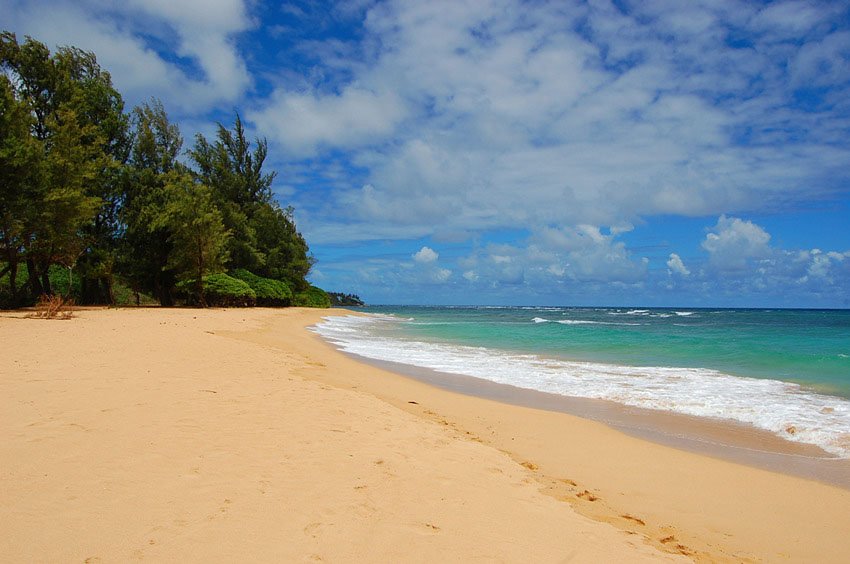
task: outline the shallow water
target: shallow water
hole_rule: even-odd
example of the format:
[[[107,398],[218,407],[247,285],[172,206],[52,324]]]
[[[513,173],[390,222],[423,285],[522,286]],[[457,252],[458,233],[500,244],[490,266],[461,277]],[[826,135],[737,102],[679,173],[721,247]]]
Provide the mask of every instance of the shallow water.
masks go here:
[[[397,362],[444,372],[477,377],[499,383],[571,397],[603,399],[647,409],[729,420],[766,430],[789,440],[816,445],[837,456],[850,459],[850,311],[611,308],[429,307],[368,307],[369,317],[333,317],[318,326],[317,331],[345,351],[378,360]]]

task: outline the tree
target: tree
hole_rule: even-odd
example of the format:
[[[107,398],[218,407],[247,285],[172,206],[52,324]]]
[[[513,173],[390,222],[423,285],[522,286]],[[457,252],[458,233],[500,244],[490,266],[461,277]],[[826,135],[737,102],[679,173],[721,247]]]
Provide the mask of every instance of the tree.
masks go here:
[[[60,47],[53,57],[59,77],[57,92],[62,105],[72,108],[81,127],[90,127],[91,135],[83,142],[96,145],[100,151],[94,176],[86,188],[86,196],[98,198],[100,204],[91,222],[84,226],[81,233],[86,242],[81,259],[83,301],[91,303],[112,303],[113,272],[118,250],[119,213],[121,201],[122,168],[128,157],[129,151],[128,117],[124,114],[122,97],[112,85],[110,74],[99,66],[95,54],[72,47]]]
[[[265,258],[263,251],[257,247],[256,231],[252,221],[257,209],[271,200],[271,185],[276,173],[263,174],[262,169],[267,153],[267,144],[265,140],[257,140],[255,149],[251,150],[251,143],[247,140],[241,120],[237,114],[232,132],[219,123],[215,143],[208,142],[201,134],[197,134],[194,148],[188,152],[198,169],[197,175],[201,181],[212,189],[226,226],[234,235],[229,244],[229,252],[233,267],[255,271],[263,265]]]
[[[86,276],[103,282],[104,290],[93,292],[95,299],[111,298],[111,265],[114,261],[114,248],[119,200],[118,181],[120,165],[126,157],[126,119],[120,94],[112,87],[109,74],[101,69],[94,54],[74,48],[61,48],[52,56],[46,46],[28,37],[20,44],[13,33],[3,32],[0,36],[0,67],[7,75],[16,99],[28,107],[31,118],[29,131],[41,149],[45,173],[38,176],[40,182],[31,190],[21,246],[26,261],[32,294],[51,293],[48,269],[52,263],[75,264],[81,256]]]
[[[90,223],[99,210],[101,199],[86,194],[86,187],[93,182],[101,165],[100,160],[104,157],[96,143],[82,143],[82,138],[92,136],[96,139],[93,125],[80,127],[72,110],[61,110],[47,121],[53,133],[48,142],[49,147],[44,162],[44,177],[45,181],[39,213],[35,216],[36,222],[32,227],[33,240],[28,251],[36,258],[43,274],[42,284],[46,293],[53,293],[47,274],[50,265],[57,263],[66,267],[71,275],[78,259],[85,252],[88,242],[81,231]]]
[[[295,227],[292,207],[282,208],[272,200],[271,186],[277,174],[262,171],[268,151],[266,139],[256,139],[253,147],[246,137],[243,124],[237,113],[232,131],[219,124],[215,143],[210,143],[201,135],[196,136],[195,147],[188,153],[199,169],[197,174],[201,181],[211,187],[222,212],[225,225],[233,234],[229,247],[232,269],[242,268],[266,277],[284,281],[296,291],[305,291],[309,286],[305,279],[313,263],[307,243]]]
[[[186,170],[177,160],[183,141],[178,126],[171,123],[163,106],[157,99],[134,108],[132,115],[133,130],[129,164],[125,169],[123,179],[123,205],[120,216],[123,226],[122,249],[119,269],[128,279],[136,291],[151,292],[163,306],[173,305],[172,291],[177,279],[176,272],[170,265],[172,231],[167,221],[161,220],[168,210],[169,198],[167,186],[169,173]]]
[[[41,149],[30,133],[32,119],[29,108],[25,102],[16,99],[13,87],[7,77],[0,75],[0,243],[2,251],[2,257],[6,264],[0,271],[0,277],[9,274],[9,294],[12,306],[18,303],[17,275],[25,245],[26,226],[30,223],[27,219],[32,210],[30,205],[34,197],[35,187],[40,183],[38,179]]]
[[[256,205],[271,202],[271,185],[277,173],[263,173],[262,168],[268,152],[266,139],[255,139],[256,146],[252,152],[251,143],[247,140],[240,116],[237,113],[232,132],[219,123],[217,130],[217,141],[211,145],[201,134],[197,134],[195,147],[189,153],[199,169],[198,174],[214,191],[218,197],[226,201],[233,202],[251,219]]]
[[[173,247],[169,263],[178,273],[178,279],[194,280],[196,293],[200,306],[206,307],[203,284],[205,275],[222,271],[227,259],[226,246],[231,234],[224,226],[221,213],[215,205],[210,188],[194,181],[189,174],[178,172],[170,172],[166,186],[170,198],[166,213],[161,219],[171,231],[170,241]]]
[[[293,208],[289,207],[283,209],[275,203],[268,203],[259,207],[253,219],[253,223],[257,237],[258,247],[263,250],[265,258],[264,264],[257,268],[256,273],[266,277],[284,281],[296,292],[306,290],[309,286],[305,279],[315,261],[309,254],[309,248],[304,238],[297,230],[293,217]]]

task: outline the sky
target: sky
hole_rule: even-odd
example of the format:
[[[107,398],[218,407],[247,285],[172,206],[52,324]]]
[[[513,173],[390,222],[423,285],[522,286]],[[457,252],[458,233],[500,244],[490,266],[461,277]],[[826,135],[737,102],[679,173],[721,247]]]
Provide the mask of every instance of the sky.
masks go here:
[[[505,0],[283,2],[249,0],[0,0],[0,28],[39,39],[50,47],[71,45],[95,52],[129,107],[158,97],[189,143],[197,132],[211,138],[217,121],[229,126],[238,110],[253,136],[269,140],[268,169],[278,171],[273,193],[283,206],[290,205],[316,260],[310,280],[328,291],[354,292],[372,304],[630,305],[712,307],[850,307],[850,5],[832,1],[645,0],[533,1]]]

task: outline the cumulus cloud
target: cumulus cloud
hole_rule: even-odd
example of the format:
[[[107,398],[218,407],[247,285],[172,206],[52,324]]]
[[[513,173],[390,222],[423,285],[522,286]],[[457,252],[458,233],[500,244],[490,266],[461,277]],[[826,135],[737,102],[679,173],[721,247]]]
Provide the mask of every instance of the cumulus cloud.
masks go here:
[[[687,265],[678,250],[653,259],[654,264],[626,246],[632,226],[624,225],[604,229],[589,225],[540,228],[514,243],[483,243],[458,258],[447,258],[427,246],[420,246],[418,251],[383,260],[369,259],[334,265],[346,277],[358,272],[356,288],[366,294],[398,299],[397,287],[409,290],[405,300],[420,304],[429,287],[440,287],[439,303],[543,303],[568,304],[657,303],[661,295],[666,303],[717,305],[782,305],[792,307],[833,307],[837,304],[850,304],[850,249],[795,249],[774,246],[766,228],[747,218],[720,216],[706,229],[695,222],[693,235],[703,234],[702,245],[689,251]],[[633,234],[640,240],[644,234]]]
[[[154,96],[164,99],[168,105],[189,113],[203,113],[221,102],[237,102],[249,87],[252,80],[235,43],[235,36],[249,28],[251,24],[243,0],[223,0],[212,3],[199,0],[175,1],[165,0],[119,2],[112,0],[54,1],[36,0],[27,2],[3,1],[4,25],[36,38],[51,47],[71,45],[95,52],[101,65],[110,72],[117,87],[132,105]]]
[[[459,261],[459,265],[465,269],[464,278],[471,283],[492,284],[506,286],[527,285],[542,288],[551,287],[563,282],[578,283],[640,284],[646,278],[648,261],[645,257],[635,258],[617,238],[623,231],[614,229],[605,234],[600,228],[588,225],[580,225],[576,227],[549,227],[535,231],[528,239],[520,244],[490,244],[476,250]]]
[[[669,274],[675,273],[680,275],[686,277],[690,275],[690,271],[684,264],[682,260],[679,255],[675,253],[671,253],[667,262],[668,270]]]
[[[277,90],[261,108],[249,111],[247,117],[257,124],[258,131],[262,134],[279,140],[284,149],[295,155],[309,155],[325,145],[337,148],[353,148],[383,139],[393,133],[396,126],[405,116],[406,109],[401,100],[394,93],[386,91],[378,93],[354,87],[344,89],[341,93],[324,96],[311,92]]]
[[[759,6],[747,3],[636,3],[626,10],[607,3],[522,4],[517,0],[493,0],[485,2],[383,2],[364,12],[362,48],[317,58],[316,66],[341,79],[327,83],[326,78],[304,86],[280,85],[270,100],[251,114],[273,141],[295,153],[319,156],[338,149],[353,150],[350,164],[361,176],[338,190],[323,214],[328,221],[344,221],[355,238],[369,239],[388,225],[406,226],[415,234],[556,225],[617,225],[660,214],[699,216],[757,209],[774,209],[817,195],[826,198],[844,189],[850,152],[841,141],[848,122],[839,104],[823,105],[815,111],[794,105],[798,91],[809,83],[802,70],[823,67],[825,74],[818,86],[836,101],[850,92],[844,73],[845,38],[824,24],[834,17],[831,7],[815,4]],[[733,34],[743,34],[750,43],[726,41]]]
[[[443,284],[447,282],[453,274],[451,270],[438,265],[439,254],[428,246],[424,246],[410,257],[413,259],[413,267],[408,269],[405,283],[414,285],[421,284]],[[409,266],[403,264],[402,267]]]
[[[667,289],[690,290],[697,296],[711,296],[713,301],[726,300],[734,305],[744,303],[756,296],[768,303],[778,303],[794,307],[843,304],[850,302],[850,250],[797,249],[781,248],[770,245],[771,236],[763,227],[749,220],[724,215],[719,217],[715,225],[710,228],[700,246],[705,253],[704,260],[696,256],[697,266],[687,269],[677,253],[671,253],[667,265],[669,274],[682,273],[675,283],[659,284]]]
[[[439,254],[429,247],[423,246],[419,251],[414,254],[412,258],[418,263],[424,264],[431,263],[435,262],[438,258]]]
[[[747,268],[749,259],[766,258],[771,252],[769,244],[770,236],[764,229],[752,222],[722,215],[718,220],[712,231],[707,234],[701,246],[710,254],[710,261],[713,266],[721,270],[742,270]]]

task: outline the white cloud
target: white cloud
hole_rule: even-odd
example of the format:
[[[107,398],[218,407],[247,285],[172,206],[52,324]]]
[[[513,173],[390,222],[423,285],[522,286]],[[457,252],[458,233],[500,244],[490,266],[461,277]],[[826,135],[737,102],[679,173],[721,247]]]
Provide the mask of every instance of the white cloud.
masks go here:
[[[176,107],[187,113],[203,113],[220,103],[238,101],[249,87],[252,80],[234,41],[235,35],[249,28],[250,23],[243,0],[223,0],[213,3],[196,0],[178,2],[167,0],[118,2],[113,0],[58,1],[50,2],[39,0],[28,2],[2,2],[5,25],[17,31],[21,41],[26,33],[51,47],[70,45],[95,52],[101,65],[111,73],[115,85],[130,104],[137,104],[153,96],[161,98],[168,107]],[[172,52],[163,57],[156,49],[163,46]]]
[[[428,285],[439,284],[445,284],[452,276],[453,272],[449,269],[442,267],[438,264],[439,254],[431,248],[424,245],[421,249],[412,255],[413,263],[402,263],[400,266],[407,271],[403,274],[403,283],[414,286],[422,284]]]
[[[413,259],[418,263],[422,264],[426,264],[435,262],[438,258],[439,254],[429,247],[423,246],[420,250],[413,255]]]
[[[701,245],[707,256],[705,260],[696,259],[700,266],[687,269],[677,253],[671,253],[667,264],[670,275],[679,272],[684,275],[673,286],[670,280],[658,283],[667,289],[690,290],[701,296],[711,296],[714,304],[727,300],[733,304],[746,303],[756,296],[768,303],[776,303],[794,307],[832,305],[850,303],[850,251],[824,251],[820,249],[789,249],[770,246],[771,236],[764,228],[748,220],[733,217],[721,216],[707,234]],[[685,276],[680,267],[691,274]]]
[[[812,112],[794,107],[795,94],[787,61],[813,61],[829,67],[824,83],[835,90],[835,100],[848,91],[842,70],[844,40],[821,29],[830,12],[821,6],[772,5],[769,11],[744,3],[638,3],[627,13],[607,3],[522,4],[514,0],[494,0],[483,2],[385,2],[366,12],[363,49],[327,57],[328,72],[344,66],[346,79],[333,85],[319,81],[302,90],[285,84],[251,116],[271,139],[296,154],[320,155],[332,149],[354,149],[350,162],[364,175],[357,185],[340,188],[323,214],[327,221],[343,220],[354,237],[369,239],[388,225],[405,226],[415,234],[566,225],[616,225],[659,214],[699,216],[784,206],[817,195],[828,196],[844,189],[850,153],[842,141],[847,125],[835,109]],[[801,46],[781,41],[765,30],[782,28],[805,39]],[[731,46],[730,30],[745,34],[753,45]]]
[[[680,275],[686,277],[690,275],[690,271],[684,264],[682,260],[679,255],[675,253],[671,253],[669,259],[666,264],[667,264],[669,273],[675,273]]]
[[[764,229],[752,222],[722,215],[713,230],[707,234],[701,246],[710,254],[710,261],[713,266],[721,270],[742,270],[748,267],[748,260],[768,257],[771,251],[769,246],[770,236]]]
[[[490,244],[476,250],[457,262],[465,269],[464,278],[471,282],[478,282],[483,285],[494,284],[504,286],[512,286],[522,284],[537,288],[546,288],[564,281],[575,283],[622,284],[627,285],[640,284],[647,276],[648,258],[633,258],[623,242],[615,238],[626,229],[612,230],[606,234],[600,228],[584,224],[577,227],[547,228],[536,231],[522,244]]]
[[[276,90],[268,101],[259,109],[248,111],[247,118],[256,123],[259,133],[279,141],[286,151],[299,155],[311,154],[321,147],[330,145],[339,148],[351,148],[382,140],[393,133],[397,125],[405,116],[406,110],[402,101],[392,91],[379,93],[351,86],[338,94],[323,95],[313,92],[291,92],[280,89]]]

